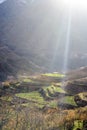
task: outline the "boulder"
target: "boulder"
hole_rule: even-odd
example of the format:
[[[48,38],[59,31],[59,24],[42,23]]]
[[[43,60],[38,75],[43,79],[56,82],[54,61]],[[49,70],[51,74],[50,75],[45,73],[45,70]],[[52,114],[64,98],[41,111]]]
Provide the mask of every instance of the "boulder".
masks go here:
[[[87,106],[87,92],[82,92],[84,93],[80,93],[74,96],[74,100],[79,107],[82,107]]]

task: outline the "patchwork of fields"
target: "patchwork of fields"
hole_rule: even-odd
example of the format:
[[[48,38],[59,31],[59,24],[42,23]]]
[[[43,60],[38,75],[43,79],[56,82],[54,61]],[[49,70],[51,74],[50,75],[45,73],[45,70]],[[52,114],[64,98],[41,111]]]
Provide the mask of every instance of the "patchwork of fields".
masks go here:
[[[0,87],[0,129],[5,130],[56,130],[86,130],[87,126],[87,88],[85,91],[84,88],[82,84],[83,90],[82,92],[78,92],[77,86],[79,87],[80,84],[75,85],[74,81],[67,80],[67,81],[64,80],[65,76],[61,74],[55,74],[53,73],[47,74],[48,73],[40,75],[34,76],[27,76],[23,79],[19,79],[13,82],[7,82],[9,81],[4,82],[3,86]],[[74,88],[72,89],[75,89],[75,94],[73,90],[73,94],[71,88],[71,92],[69,94],[70,89],[70,87],[72,88],[72,83],[73,83]]]

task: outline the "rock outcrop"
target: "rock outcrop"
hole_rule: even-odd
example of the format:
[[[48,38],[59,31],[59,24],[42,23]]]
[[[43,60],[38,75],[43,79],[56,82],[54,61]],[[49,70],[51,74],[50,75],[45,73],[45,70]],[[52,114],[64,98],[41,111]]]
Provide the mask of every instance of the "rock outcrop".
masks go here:
[[[81,107],[87,106],[87,92],[82,92],[84,93],[77,94],[74,98],[75,101],[78,106]]]

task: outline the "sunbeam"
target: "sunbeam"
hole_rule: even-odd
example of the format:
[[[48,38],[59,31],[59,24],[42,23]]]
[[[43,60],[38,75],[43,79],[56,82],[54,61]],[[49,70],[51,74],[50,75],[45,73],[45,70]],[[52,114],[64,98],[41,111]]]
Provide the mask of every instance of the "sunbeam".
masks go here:
[[[72,7],[70,6],[68,13],[68,19],[67,24],[66,37],[65,45],[64,58],[63,72],[64,73],[66,73],[68,68],[68,61],[69,55],[69,51],[70,47],[69,49],[70,45],[70,37],[71,27],[72,13]]]
[[[65,31],[66,27],[64,20],[67,19],[64,17],[67,17],[63,15],[63,18],[61,23],[59,32],[57,32],[56,36],[57,34],[57,38],[55,42],[56,42],[55,46],[55,50],[54,50],[52,62],[50,66],[50,70],[54,69],[55,68],[55,64],[57,63],[55,63],[58,58],[57,55],[58,57],[59,48],[60,50],[61,41]]]

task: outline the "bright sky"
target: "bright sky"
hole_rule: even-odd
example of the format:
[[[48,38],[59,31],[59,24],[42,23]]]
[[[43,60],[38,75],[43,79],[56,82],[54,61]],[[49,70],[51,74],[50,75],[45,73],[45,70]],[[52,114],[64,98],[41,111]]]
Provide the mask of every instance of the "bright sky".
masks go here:
[[[63,0],[63,4],[64,3],[66,7],[72,7],[74,9],[79,9],[83,10],[86,9],[87,11],[87,0]]]

